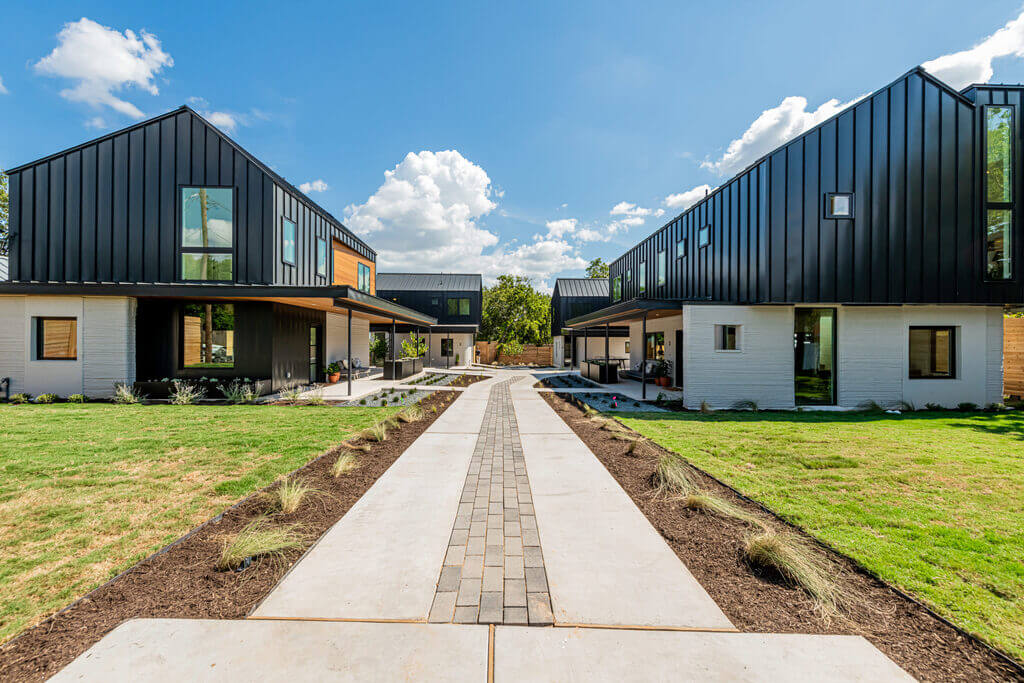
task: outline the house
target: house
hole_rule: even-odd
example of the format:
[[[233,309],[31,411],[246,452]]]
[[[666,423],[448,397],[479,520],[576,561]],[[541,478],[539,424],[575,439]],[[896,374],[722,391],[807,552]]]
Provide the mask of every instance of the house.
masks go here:
[[[579,331],[614,324],[630,326],[631,366],[638,369],[644,359],[665,358],[688,407],[729,407],[741,401],[755,401],[760,407],[831,406],[854,407],[871,400],[883,405],[987,405],[1003,398],[1003,310],[1024,300],[1024,249],[1016,198],[1023,193],[1021,162],[1023,85],[975,85],[958,92],[917,67],[857,103],[770,152],[610,263],[611,292],[604,308],[566,321],[564,326]]]
[[[449,367],[472,363],[475,339],[480,327],[482,314],[482,275],[473,274],[378,273],[377,278],[377,292],[380,297],[435,318],[437,323],[429,326],[401,325],[395,329],[403,335],[396,343],[409,339],[412,332],[426,338],[426,363],[438,367]],[[388,326],[376,325],[371,328],[376,334],[386,334],[389,330]]]
[[[579,361],[588,358],[604,358],[606,351],[604,329],[595,334],[586,329],[578,334],[573,330],[563,327],[563,321],[581,316],[606,306],[609,298],[609,280],[605,278],[557,278],[551,295],[551,326],[553,345],[552,354],[554,367],[578,366]],[[610,327],[608,338],[608,358],[623,360],[630,357],[629,327],[624,326]]]
[[[10,170],[10,247],[8,276],[0,285],[0,379],[10,377],[11,392],[110,395],[114,384],[165,378],[268,379],[274,389],[321,379],[326,364],[339,359],[368,364],[369,328],[374,323],[434,324],[435,318],[375,296],[375,251],[330,214],[186,105],[176,110]]]

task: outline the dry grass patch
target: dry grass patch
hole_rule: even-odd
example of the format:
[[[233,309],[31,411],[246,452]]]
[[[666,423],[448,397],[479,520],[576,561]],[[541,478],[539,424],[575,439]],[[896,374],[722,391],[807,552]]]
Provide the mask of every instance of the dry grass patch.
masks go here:
[[[285,551],[301,547],[305,540],[296,525],[271,526],[265,518],[258,518],[246,526],[232,539],[226,541],[216,565],[217,569],[224,571],[241,569],[249,559],[281,559]]]
[[[290,514],[296,511],[300,506],[305,498],[309,495],[317,492],[317,491],[298,479],[290,478],[282,480],[280,484],[269,493],[272,498],[276,507],[282,512],[286,514]]]
[[[838,614],[846,598],[834,580],[835,568],[822,554],[808,545],[794,534],[765,530],[745,538],[744,549],[744,558],[753,567],[776,574],[788,583],[803,590],[813,599],[818,609],[825,615]]]
[[[341,452],[331,467],[331,475],[336,478],[342,476],[355,469],[359,466],[356,456],[348,452]]]
[[[363,431],[360,435],[365,440],[381,443],[387,440],[390,426],[388,419],[374,421],[373,425]]]
[[[656,495],[663,496],[684,495],[695,490],[696,488],[692,471],[686,463],[678,456],[674,454],[663,454],[659,459],[652,481]]]
[[[685,495],[682,499],[683,506],[689,509],[719,516],[738,520],[752,525],[763,526],[762,522],[756,516],[729,502],[720,498],[709,492],[701,490],[696,490]]]

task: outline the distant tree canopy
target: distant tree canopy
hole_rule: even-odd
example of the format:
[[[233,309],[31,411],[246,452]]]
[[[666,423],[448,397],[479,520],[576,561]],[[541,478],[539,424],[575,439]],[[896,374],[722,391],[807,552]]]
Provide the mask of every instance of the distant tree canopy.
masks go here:
[[[591,261],[588,265],[585,272],[587,278],[605,278],[609,277],[609,265],[604,262],[602,258],[598,257]]]
[[[7,256],[9,249],[9,192],[8,177],[0,169],[0,256]]]
[[[497,342],[501,351],[510,355],[517,353],[516,349],[525,344],[545,344],[551,342],[550,317],[550,296],[536,290],[530,278],[520,276],[502,275],[494,286],[484,288],[482,318],[479,339]]]

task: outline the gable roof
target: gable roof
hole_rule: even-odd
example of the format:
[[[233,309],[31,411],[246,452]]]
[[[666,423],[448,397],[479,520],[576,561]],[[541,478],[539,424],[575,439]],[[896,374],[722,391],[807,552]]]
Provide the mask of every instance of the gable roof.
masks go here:
[[[557,278],[553,289],[562,297],[605,298],[609,297],[609,280],[605,278]]]
[[[381,291],[477,291],[482,289],[482,278],[481,274],[413,273],[385,273],[377,272],[376,277],[376,290]]]
[[[268,166],[242,147],[219,128],[210,122],[188,105],[182,105],[177,108],[99,137],[6,170],[5,173],[9,175],[98,143],[124,134],[185,112],[198,119],[220,137],[240,154],[256,166],[276,183],[293,195],[302,203],[321,216],[335,227],[343,232],[345,236],[375,255],[375,250],[358,237],[339,220]]]

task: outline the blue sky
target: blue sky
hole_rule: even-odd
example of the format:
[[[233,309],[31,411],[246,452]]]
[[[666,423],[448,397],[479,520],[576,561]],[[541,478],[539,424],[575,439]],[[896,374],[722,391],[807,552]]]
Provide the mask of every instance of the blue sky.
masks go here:
[[[1017,2],[964,3],[936,0],[926,3],[868,2],[830,6],[822,2],[640,3],[334,3],[295,5],[260,3],[10,3],[5,10],[5,48],[0,61],[0,167],[20,164],[189,102],[294,184],[309,183],[311,196],[378,248],[381,269],[522,273],[549,287],[554,277],[581,275],[583,262],[599,255],[609,261],[683,209],[688,202],[781,142],[922,62],[946,80],[1024,81],[1024,18]]]

